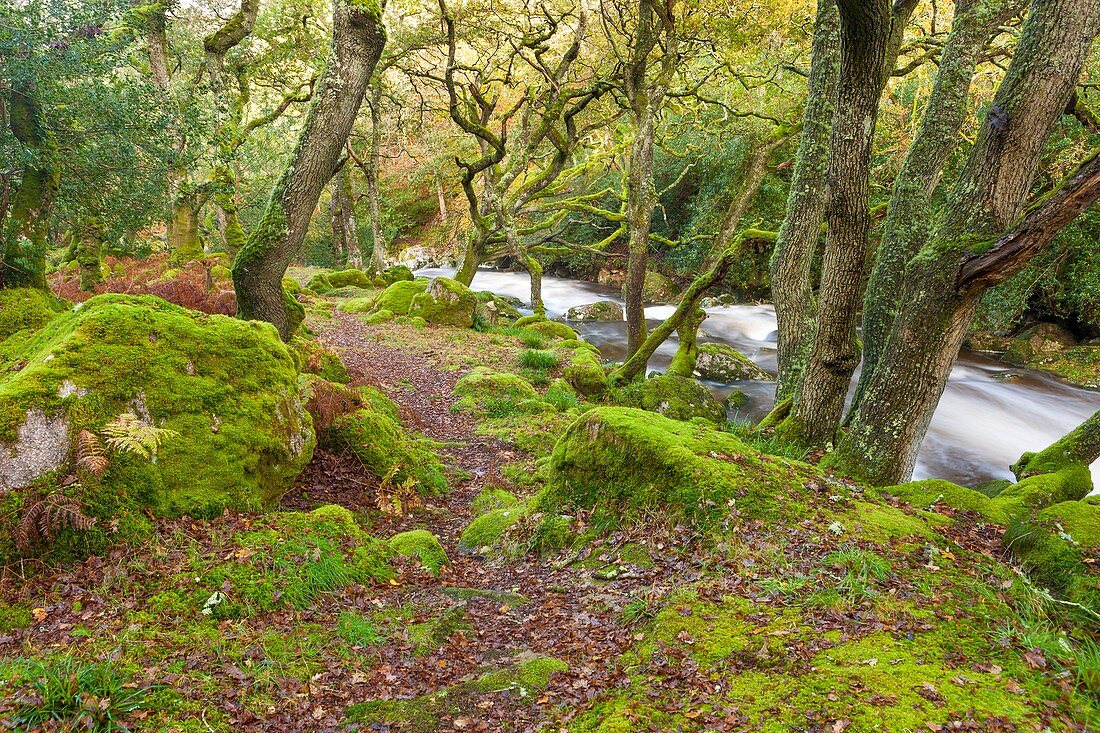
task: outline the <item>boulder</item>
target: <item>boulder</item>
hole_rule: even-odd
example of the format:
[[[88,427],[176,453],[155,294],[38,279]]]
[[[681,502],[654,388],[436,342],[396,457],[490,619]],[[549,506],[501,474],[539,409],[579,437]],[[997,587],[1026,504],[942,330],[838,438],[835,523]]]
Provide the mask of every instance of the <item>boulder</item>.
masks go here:
[[[100,295],[53,320],[21,344],[17,354],[0,354],[0,487],[18,488],[59,469],[76,470],[88,513],[109,521],[126,512],[152,511],[162,515],[211,515],[228,508],[255,510],[282,494],[312,456],[315,439],[312,422],[300,401],[296,360],[270,324],[199,314],[151,296]],[[94,473],[75,465],[75,443],[107,459],[104,470]]]
[[[456,397],[460,398],[455,407],[461,410],[492,413],[523,411],[540,411],[547,406],[541,402],[538,393],[530,382],[515,374],[493,371],[485,367],[478,367],[462,377],[456,383],[453,392]]]
[[[714,343],[703,343],[698,345],[698,355],[694,373],[701,379],[725,383],[748,380],[772,380],[773,376],[756,365],[750,359],[726,344]]]
[[[569,363],[563,370],[563,379],[581,395],[588,397],[599,396],[606,392],[609,386],[608,377],[601,364],[597,355],[590,350],[581,348],[573,351],[573,355]]]
[[[505,325],[510,324],[520,318],[521,314],[511,301],[488,291],[480,291],[475,294],[477,298],[476,315],[491,326]]]
[[[1077,338],[1066,329],[1055,324],[1041,323],[1026,330],[1010,340],[1005,355],[1005,360],[1017,365],[1025,365],[1031,360],[1035,358],[1069,349],[1077,344]]]
[[[411,281],[415,279],[412,270],[407,266],[403,264],[398,264],[387,268],[383,271],[382,276],[383,281],[388,285],[401,281]]]
[[[535,314],[518,319],[513,325],[517,327],[526,328],[548,338],[553,338],[569,340],[577,340],[580,336],[570,327],[563,323],[549,320],[544,316]]]
[[[414,297],[423,293],[428,289],[429,281],[425,279],[417,279],[410,281],[398,281],[387,287],[374,303],[374,309],[378,311],[384,310],[399,315],[408,315],[412,306],[412,302]]]
[[[647,271],[643,288],[643,301],[651,303],[672,303],[678,300],[681,290],[679,286],[671,279],[659,273],[652,271]],[[624,282],[623,291],[624,301],[626,296]]]
[[[346,287],[371,288],[373,285],[373,281],[367,273],[361,270],[354,268],[329,273],[327,277],[332,289],[338,289]]]
[[[692,378],[665,375],[652,377],[643,381],[633,383],[617,392],[614,400],[618,403],[654,412],[676,420],[691,420],[695,418],[702,418],[716,422],[724,422],[726,418],[726,410],[714,397],[706,387]]]
[[[622,305],[614,301],[605,300],[570,308],[565,314],[566,320],[579,321],[624,321],[624,311]]]
[[[408,314],[414,317],[420,317],[429,323],[467,328],[472,328],[478,300],[471,290],[453,279],[442,277],[438,277],[432,280],[426,291],[413,296]]]
[[[10,289],[0,289],[0,342],[4,341],[19,331],[39,329],[68,309],[67,304],[47,291],[33,288],[12,288]]]

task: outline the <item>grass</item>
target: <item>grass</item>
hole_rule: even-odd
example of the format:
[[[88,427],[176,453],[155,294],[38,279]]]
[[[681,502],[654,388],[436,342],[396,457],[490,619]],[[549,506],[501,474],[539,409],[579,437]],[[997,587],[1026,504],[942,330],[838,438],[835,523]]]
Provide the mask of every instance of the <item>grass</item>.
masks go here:
[[[521,353],[521,363],[524,368],[536,371],[548,371],[556,367],[560,363],[560,359],[557,353],[551,350],[534,349],[530,348]]]
[[[8,667],[13,674],[4,676],[12,680],[14,685],[25,690],[25,694],[12,696],[11,721],[27,730],[36,730],[59,724],[61,728],[106,733],[129,730],[125,722],[128,715],[148,707],[148,687],[135,687],[108,662],[83,663],[66,654],[41,661],[20,659]]]
[[[386,639],[385,635],[380,631],[372,620],[351,612],[345,612],[340,614],[337,630],[340,636],[350,644],[354,646],[373,646],[383,643]]]

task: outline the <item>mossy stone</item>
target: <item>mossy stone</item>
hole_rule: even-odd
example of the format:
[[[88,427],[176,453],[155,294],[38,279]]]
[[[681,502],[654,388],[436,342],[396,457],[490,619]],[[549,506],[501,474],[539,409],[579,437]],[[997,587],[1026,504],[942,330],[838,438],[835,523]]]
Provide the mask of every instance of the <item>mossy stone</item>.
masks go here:
[[[493,371],[485,367],[477,367],[456,382],[453,392],[459,399],[455,406],[461,410],[490,413],[502,413],[519,411],[521,407],[525,409],[533,403],[542,404],[538,393],[530,382],[515,374]]]
[[[412,302],[414,297],[425,292],[430,282],[425,279],[416,279],[409,281],[397,281],[387,287],[374,303],[374,309],[379,310],[387,310],[398,315],[408,315],[412,306]]]
[[[388,546],[396,553],[401,556],[418,558],[425,568],[438,575],[442,567],[448,563],[447,555],[437,537],[427,530],[413,530],[396,534],[388,540]]]
[[[364,271],[353,268],[332,272],[327,275],[327,280],[332,290],[348,287],[369,288],[373,287],[373,283],[370,277]]]
[[[563,369],[563,379],[581,394],[587,397],[592,397],[602,395],[607,392],[609,385],[608,377],[597,357],[591,351],[583,349],[576,349],[568,365]]]
[[[684,420],[702,418],[715,422],[724,422],[726,418],[726,410],[715,398],[707,387],[688,377],[662,375],[632,383],[614,392],[613,398],[616,403],[652,411],[673,419]]]
[[[35,288],[0,289],[0,343],[17,332],[25,330],[36,331],[68,309],[68,304],[47,291]]]
[[[414,296],[408,314],[412,317],[419,317],[432,324],[469,328],[473,326],[475,313],[478,302],[477,298],[469,288],[450,278],[438,277],[432,280],[426,291]]]
[[[387,268],[383,272],[381,278],[387,285],[402,281],[410,281],[414,280],[414,275],[411,269],[405,265],[397,264]]]
[[[759,367],[747,357],[726,344],[714,343],[700,343],[698,347],[698,354],[695,366],[695,372],[699,378],[707,380],[725,383],[748,380],[770,380],[774,377]]]

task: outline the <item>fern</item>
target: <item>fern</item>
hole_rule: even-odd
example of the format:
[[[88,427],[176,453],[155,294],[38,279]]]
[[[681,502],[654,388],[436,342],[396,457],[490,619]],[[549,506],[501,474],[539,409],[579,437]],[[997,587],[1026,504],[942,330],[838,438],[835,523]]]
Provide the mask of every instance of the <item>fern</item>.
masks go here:
[[[76,452],[77,456],[77,466],[97,477],[101,477],[108,467],[109,461],[103,443],[97,435],[87,430],[81,430],[78,436]]]
[[[124,413],[103,428],[103,432],[108,436],[107,444],[119,453],[131,453],[153,461],[163,441],[180,435],[176,431],[157,427],[142,420],[132,413]]]
[[[393,479],[402,467],[398,464],[393,467],[382,480],[376,494],[376,507],[384,514],[389,516],[398,517],[422,506],[422,500],[417,488],[415,479],[410,476],[398,484],[393,483]]]
[[[24,512],[19,525],[14,534],[15,544],[19,550],[25,552],[40,544],[49,544],[65,527],[82,532],[96,525],[96,519],[85,514],[83,505],[76,499],[59,494],[52,494],[29,505]]]

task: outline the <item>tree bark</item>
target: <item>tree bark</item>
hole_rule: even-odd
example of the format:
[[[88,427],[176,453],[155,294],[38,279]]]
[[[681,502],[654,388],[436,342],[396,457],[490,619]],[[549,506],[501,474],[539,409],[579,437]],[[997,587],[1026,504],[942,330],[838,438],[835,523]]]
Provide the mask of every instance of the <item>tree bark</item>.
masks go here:
[[[12,198],[9,214],[10,225],[4,235],[2,259],[0,259],[0,287],[30,287],[44,289],[48,287],[45,277],[48,229],[51,211],[60,183],[60,161],[56,142],[46,126],[32,87],[29,83],[13,84],[8,101],[8,119],[11,132],[22,146],[33,152],[31,160],[23,167],[21,181]]]
[[[282,278],[291,261],[299,252],[312,213],[322,189],[332,177],[385,41],[379,4],[370,0],[334,0],[332,46],[327,67],[320,81],[294,155],[283,175],[272,191],[261,221],[235,259],[233,267],[233,276],[238,302],[238,313],[242,318],[265,320],[275,325],[283,339],[291,337],[292,329],[282,287]]]
[[[102,225],[98,217],[88,216],[81,223],[80,232],[76,235],[75,248],[75,258],[80,268],[80,289],[84,291],[93,291],[95,287],[103,282],[102,261],[102,242],[104,233]]]
[[[371,96],[369,104],[371,123],[369,163],[366,174],[367,191],[370,213],[372,250],[369,270],[374,276],[379,274],[386,269],[386,252],[388,244],[385,239],[384,231],[381,220],[381,207],[379,183],[379,177],[381,162],[381,112],[380,108],[382,91],[381,80],[376,77],[370,89]]]
[[[1065,109],[1100,26],[1100,5],[1090,0],[1034,0],[1010,67],[996,94],[965,167],[930,238],[906,269],[900,307],[878,364],[868,378],[862,400],[829,460],[849,473],[875,483],[895,483],[910,477],[918,451],[982,292],[1023,268],[1073,217],[1100,197],[1100,159],[1095,156],[1013,225],[1022,212],[1047,138]]]
[[[339,253],[348,267],[359,269],[363,268],[363,259],[358,240],[358,230],[350,184],[350,177],[346,164],[333,177],[331,183],[331,203],[333,236]]]
[[[999,31],[999,27],[1018,7],[1016,0],[992,0],[985,2],[971,1],[956,4],[952,29],[943,49],[938,72],[919,127],[895,182],[875,263],[864,300],[863,327],[863,369],[852,407],[853,411],[860,403],[867,380],[877,365],[898,308],[906,265],[926,243],[933,220],[932,196],[944,167],[960,140],[960,131],[970,111],[969,91],[976,66],[989,41]]]
[[[792,396],[808,359],[816,329],[816,304],[814,300],[811,266],[821,235],[821,228],[824,218],[830,133],[835,115],[836,94],[840,57],[839,16],[835,0],[819,0],[815,23],[808,97],[787,201],[785,218],[779,232],[771,262],[772,292],[778,328],[777,350],[778,372],[776,388],[777,402]]]
[[[916,3],[909,1],[894,5],[888,0],[839,0],[841,48],[840,72],[828,170],[829,199],[826,204],[827,229],[814,345],[796,393],[792,413],[782,430],[804,444],[821,445],[831,441],[839,425],[849,384],[860,358],[856,335],[857,314],[863,291],[869,243],[869,182],[871,150],[882,92],[896,61],[904,27]]]

